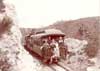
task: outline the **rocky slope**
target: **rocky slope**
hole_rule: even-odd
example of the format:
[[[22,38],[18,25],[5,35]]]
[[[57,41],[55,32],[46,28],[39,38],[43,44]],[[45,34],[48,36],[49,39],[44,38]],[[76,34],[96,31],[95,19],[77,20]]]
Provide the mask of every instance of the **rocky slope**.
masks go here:
[[[39,66],[40,63],[35,58],[33,59],[31,55],[25,50],[21,43],[21,40],[22,36],[20,30],[18,26],[18,24],[16,20],[16,14],[14,8],[14,6],[10,4],[6,3],[6,0],[5,1],[3,4],[3,0],[0,0],[0,71],[38,71],[39,69],[40,68],[36,66]]]
[[[94,34],[95,36],[94,32],[99,32],[100,33],[99,29],[100,30],[99,26],[100,28],[100,18],[98,15],[97,17],[93,17],[83,18],[75,20],[65,21],[58,21],[54,23],[53,24],[46,27],[38,28],[40,29],[28,28],[21,28],[21,30],[22,34],[26,34],[31,32],[33,30],[31,29],[36,30],[40,30],[44,29],[53,28],[59,29],[65,33],[67,38],[68,37],[80,38],[82,35],[80,35],[80,30],[85,30],[84,33],[85,31],[92,34],[93,35]],[[86,37],[83,37],[84,40]],[[84,35],[86,35],[85,32]]]

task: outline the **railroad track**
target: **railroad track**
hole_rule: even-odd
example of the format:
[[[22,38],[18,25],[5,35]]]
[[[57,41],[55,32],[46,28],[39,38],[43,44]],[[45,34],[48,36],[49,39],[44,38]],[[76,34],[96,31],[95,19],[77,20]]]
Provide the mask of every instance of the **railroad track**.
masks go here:
[[[53,70],[51,71],[73,71],[71,68],[67,67],[64,63],[60,62],[56,63],[58,64],[52,64],[47,66]]]
[[[62,62],[58,62],[58,64],[56,64],[63,68],[67,71],[74,71],[64,63]]]
[[[49,67],[54,71],[66,71],[64,68],[56,64],[51,65]]]
[[[56,64],[54,64],[48,65],[48,63],[46,68],[50,69],[48,70],[51,71],[73,71],[71,68],[67,67],[67,65],[63,63],[63,61],[59,62]],[[37,60],[38,58],[41,62],[42,58],[38,56],[32,51],[28,49],[25,50],[28,50],[33,57],[36,57]],[[46,71],[46,70],[45,69],[45,71]]]

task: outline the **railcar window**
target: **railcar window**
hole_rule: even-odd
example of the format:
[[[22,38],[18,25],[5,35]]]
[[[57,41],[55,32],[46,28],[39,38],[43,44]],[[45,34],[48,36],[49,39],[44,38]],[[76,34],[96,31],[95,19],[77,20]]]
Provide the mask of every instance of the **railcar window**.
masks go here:
[[[32,42],[38,46],[42,46],[43,42],[42,43],[41,39],[36,39]]]
[[[45,33],[45,31],[38,31],[40,32],[36,32],[36,34]]]

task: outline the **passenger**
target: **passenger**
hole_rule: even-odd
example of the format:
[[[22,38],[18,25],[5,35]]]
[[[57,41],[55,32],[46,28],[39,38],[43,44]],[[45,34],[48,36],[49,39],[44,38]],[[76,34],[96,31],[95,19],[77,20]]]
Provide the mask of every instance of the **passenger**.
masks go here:
[[[47,40],[48,44],[51,44],[52,41],[50,35],[48,38],[48,42]]]
[[[47,60],[46,56],[47,52],[46,52],[49,47],[49,44],[48,44],[46,39],[45,39],[41,48],[40,48],[42,51],[43,62],[46,62]]]
[[[65,60],[67,56],[68,52],[68,50],[67,46],[63,45],[61,46],[60,47],[60,57]]]
[[[43,61],[44,63],[48,62],[51,58],[52,54],[53,56],[53,51],[50,47],[50,46],[47,41],[48,40],[45,40],[43,46],[40,48],[42,49]]]
[[[48,42],[47,44],[47,39],[44,39],[42,47],[40,48],[41,50],[45,47],[49,46]]]
[[[59,57],[60,57],[58,44],[53,38],[51,44],[50,45],[52,49],[53,47],[53,56],[52,54],[50,62],[53,62],[53,59],[55,59],[57,63]]]
[[[59,42],[58,40],[60,51],[60,56],[62,59],[66,59],[67,52],[67,48],[64,44],[63,38],[61,37],[59,37]]]
[[[62,46],[64,42],[63,37],[59,37],[58,44],[59,42],[59,47],[61,44]]]

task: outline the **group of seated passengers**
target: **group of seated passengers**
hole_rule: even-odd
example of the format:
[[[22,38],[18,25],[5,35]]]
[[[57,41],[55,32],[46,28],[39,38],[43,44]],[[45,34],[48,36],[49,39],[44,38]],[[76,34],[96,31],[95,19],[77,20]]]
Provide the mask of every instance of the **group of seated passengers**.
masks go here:
[[[58,42],[54,39],[51,40],[47,39],[49,40],[45,39],[42,47],[41,48],[43,52],[44,59],[50,59],[50,63],[52,63],[54,58],[56,59],[54,60],[58,60],[60,57],[60,50],[59,46],[60,48],[63,44],[63,39],[60,37],[58,41]],[[45,62],[45,61],[44,60],[44,62]]]

